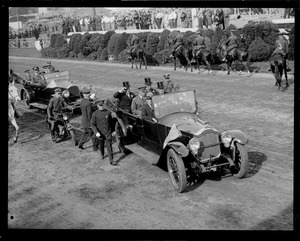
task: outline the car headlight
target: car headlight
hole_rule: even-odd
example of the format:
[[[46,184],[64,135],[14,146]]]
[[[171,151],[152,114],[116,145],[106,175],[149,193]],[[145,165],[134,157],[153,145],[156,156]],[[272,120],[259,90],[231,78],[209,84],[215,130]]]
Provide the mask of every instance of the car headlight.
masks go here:
[[[70,94],[68,90],[64,90],[62,94],[63,96],[63,97],[67,98],[71,95]]]
[[[232,140],[232,136],[228,131],[224,131],[226,132],[223,132],[221,136],[221,140],[224,145],[226,148],[230,146]]]
[[[197,154],[200,147],[200,142],[197,138],[193,138],[189,141],[189,145],[188,143],[190,149],[194,155]]]
[[[67,115],[63,115],[63,120],[68,120],[68,116]]]

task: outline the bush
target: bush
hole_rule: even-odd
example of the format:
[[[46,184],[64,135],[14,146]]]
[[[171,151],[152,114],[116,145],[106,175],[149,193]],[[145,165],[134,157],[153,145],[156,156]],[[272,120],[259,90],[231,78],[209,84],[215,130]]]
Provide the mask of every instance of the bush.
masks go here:
[[[92,51],[90,47],[87,46],[88,41],[91,39],[92,35],[93,34],[85,33],[82,37],[79,43],[78,49],[80,53],[84,56],[88,56]]]
[[[83,60],[84,59],[84,55],[80,52],[81,53],[78,53],[77,57],[79,60]]]
[[[55,46],[53,47],[59,48],[63,46],[63,45],[67,43],[67,42],[62,34],[58,34],[56,35],[57,37],[56,36]]]
[[[91,52],[87,57],[88,59],[93,61],[97,59],[97,52],[93,51],[95,52]]]
[[[113,55],[117,40],[117,38],[121,35],[119,34],[116,33],[112,34],[109,41],[108,42],[107,48],[108,52],[108,55]]]
[[[294,50],[295,42],[295,27],[293,27],[290,32],[289,35],[289,41],[290,41],[288,53],[287,52],[288,56],[288,59],[293,60],[294,60],[294,56],[295,52],[294,54],[295,48]]]
[[[139,40],[140,47],[141,46],[145,49],[146,47],[147,39],[149,32],[141,32],[137,34],[136,35],[138,36]]]
[[[129,54],[127,50],[128,49],[125,49],[121,51],[118,56],[118,60],[124,62],[128,62],[128,59],[130,55]]]
[[[105,47],[101,53],[100,60],[108,60],[108,51],[107,46],[106,49]]]
[[[116,32],[111,30],[109,31],[108,31],[104,34],[102,39],[101,40],[100,47],[103,49],[107,47],[108,45],[108,43],[111,37],[111,36]]]
[[[213,36],[214,36],[215,32],[211,29],[208,29],[203,32],[203,37],[205,37],[209,38],[210,42],[211,41]]]
[[[56,40],[57,36],[57,34],[52,34],[50,38],[50,43],[49,47],[51,48],[55,47]]]
[[[70,49],[67,43],[65,43],[62,47],[58,48],[57,48],[56,52],[56,56],[59,58],[67,58],[69,56],[70,50]]]
[[[74,51],[70,51],[69,54],[69,56],[67,57],[72,58],[76,58],[76,55]]]
[[[167,57],[167,58],[169,57],[171,53],[170,50],[166,49],[163,50],[154,54],[153,57],[159,64],[162,64],[162,60]]]
[[[219,27],[218,26],[215,30],[215,34],[212,37],[211,42],[210,49],[212,56],[212,63],[219,63],[220,61],[220,59],[216,52],[216,50],[222,40],[223,32],[221,28]]]
[[[153,55],[157,52],[157,49],[159,41],[159,35],[156,33],[149,33],[148,37],[147,38],[146,44],[146,48],[145,50],[147,54],[152,56]]]
[[[117,39],[116,42],[113,54],[115,60],[118,60],[119,59],[119,55],[122,51],[126,49],[127,45],[127,41],[129,37],[129,34],[128,34],[124,32],[125,33],[120,34]]]
[[[170,33],[171,32],[167,29],[164,29],[160,36],[160,38],[157,48],[157,52],[159,52],[163,50],[165,46],[165,43],[167,38]]]
[[[259,37],[257,38],[256,38],[250,46],[249,49],[249,53],[251,57],[250,61],[254,61],[252,62],[259,61],[263,61],[268,60],[271,53],[269,45],[265,42]]]
[[[71,37],[69,43],[69,48],[73,51],[74,51],[74,47],[76,42],[77,42],[77,38],[80,36],[83,36],[80,34],[75,34],[71,35]]]
[[[83,36],[81,34],[77,36],[76,41],[74,44],[74,46],[73,50],[76,55],[78,55],[79,51],[80,52],[79,48],[81,40]]]
[[[100,46],[97,51],[97,60],[99,60],[100,62],[101,58],[101,57],[103,50]]]
[[[251,44],[255,39],[256,35],[256,27],[255,23],[251,22],[247,24],[243,27],[243,32],[245,39],[245,47],[248,49]]]
[[[95,33],[94,33],[90,39],[87,44],[87,46],[91,48],[92,51],[97,51],[101,44],[101,41],[103,37],[103,34]]]

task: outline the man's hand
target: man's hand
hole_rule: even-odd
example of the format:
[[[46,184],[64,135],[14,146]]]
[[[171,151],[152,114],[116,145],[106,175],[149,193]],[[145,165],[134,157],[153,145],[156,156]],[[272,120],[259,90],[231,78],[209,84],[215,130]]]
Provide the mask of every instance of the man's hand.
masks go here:
[[[122,93],[126,91],[126,87],[124,87],[118,91],[120,92],[121,93]]]
[[[98,131],[96,134],[96,137],[100,137],[100,133]]]
[[[156,123],[157,123],[157,120],[154,118],[152,118],[153,122]]]

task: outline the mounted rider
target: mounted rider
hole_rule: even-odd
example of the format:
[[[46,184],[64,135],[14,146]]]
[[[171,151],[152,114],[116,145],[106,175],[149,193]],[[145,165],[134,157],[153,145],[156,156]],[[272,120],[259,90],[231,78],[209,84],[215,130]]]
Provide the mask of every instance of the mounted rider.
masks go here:
[[[174,41],[174,45],[172,51],[173,54],[177,49],[178,48],[182,45],[184,44],[183,35],[182,33],[178,33],[175,38]]]
[[[276,55],[282,55],[282,57],[286,60],[287,66],[287,71],[291,71],[290,67],[289,69],[289,64],[287,59],[288,47],[289,44],[287,40],[284,36],[285,35],[289,33],[285,31],[281,31],[283,32],[276,33],[278,34],[278,38],[275,43],[276,48],[272,54],[271,57],[275,56]],[[271,68],[269,68],[268,71],[271,71]]]
[[[199,35],[194,39],[192,44],[193,48],[193,53],[192,51],[193,56],[192,63],[196,61],[196,57],[199,50],[207,48],[206,47],[205,42],[205,38],[203,37],[202,32],[198,29],[195,34]]]
[[[137,35],[133,34],[129,44],[129,48],[128,53],[132,53],[139,44],[139,37]]]
[[[227,54],[228,54],[232,51],[234,54],[238,46],[237,43],[237,36],[235,34],[235,30],[231,30],[230,32],[230,36],[229,37],[223,44],[226,48],[224,52],[224,59],[223,57],[222,61],[226,61]]]

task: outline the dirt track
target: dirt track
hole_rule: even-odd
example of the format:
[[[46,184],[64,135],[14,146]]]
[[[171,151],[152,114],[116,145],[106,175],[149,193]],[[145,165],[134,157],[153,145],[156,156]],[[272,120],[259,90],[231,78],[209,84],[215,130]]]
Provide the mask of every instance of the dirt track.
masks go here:
[[[278,91],[274,86],[275,80],[270,74],[255,74],[249,79],[244,72],[241,76],[234,74],[228,76],[221,72],[216,72],[214,76],[192,73],[179,69],[176,72],[169,68],[150,66],[148,70],[130,69],[130,64],[126,65],[59,60],[52,60],[52,64],[61,70],[70,70],[72,80],[80,86],[92,84],[98,92],[98,97],[109,97],[121,87],[123,81],[130,81],[133,88],[138,87],[144,83],[144,77],[151,77],[152,82],[161,81],[163,74],[170,73],[172,80],[184,89],[195,89],[202,109],[202,117],[218,130],[239,129],[248,134],[250,167],[246,178],[240,180],[230,176],[224,178],[214,177],[201,181],[184,193],[178,194],[173,190],[167,173],[134,154],[122,157],[114,145],[115,157],[119,162],[117,167],[109,166],[107,157],[103,162],[99,154],[92,152],[91,142],[85,144],[86,149],[82,151],[68,143],[54,144],[45,125],[45,113],[36,109],[29,111],[20,103],[19,110],[24,114],[18,121],[21,130],[19,142],[9,148],[8,193],[8,228],[65,229],[163,229],[270,230],[293,230],[293,186],[294,90],[293,79],[289,79],[292,87],[285,92]],[[13,58],[9,58],[9,67],[21,75],[28,69],[36,65],[41,66],[48,60]],[[71,120],[75,127],[80,128],[80,116]],[[9,124],[10,139],[14,128]]]

